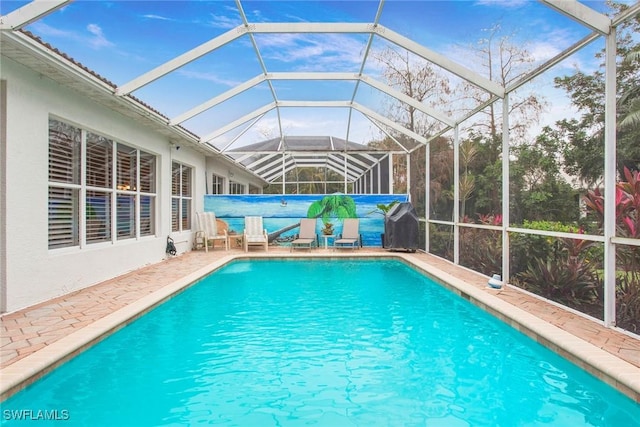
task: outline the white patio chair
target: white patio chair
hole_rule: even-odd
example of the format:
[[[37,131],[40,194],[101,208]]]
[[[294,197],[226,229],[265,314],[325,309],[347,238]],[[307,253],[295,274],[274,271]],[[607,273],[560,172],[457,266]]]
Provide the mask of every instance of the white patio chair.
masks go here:
[[[263,226],[263,218],[260,216],[245,216],[245,225],[243,237],[243,240],[245,252],[248,252],[249,246],[264,246],[266,252],[268,249],[268,235],[267,230]]]
[[[211,242],[211,248],[214,249],[216,241],[223,241],[224,243],[225,250],[229,250],[228,243],[227,229],[219,230],[217,224],[216,215],[212,212],[202,212],[196,214],[198,226],[198,230],[196,232],[196,240],[201,240],[206,252],[208,252],[209,244]]]

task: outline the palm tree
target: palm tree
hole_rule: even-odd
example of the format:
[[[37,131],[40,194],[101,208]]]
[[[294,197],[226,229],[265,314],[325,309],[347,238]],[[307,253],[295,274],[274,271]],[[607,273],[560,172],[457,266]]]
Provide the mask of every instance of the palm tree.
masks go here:
[[[461,167],[464,169],[462,174],[459,179],[459,196],[461,205],[460,208],[460,218],[464,218],[466,214],[466,202],[471,196],[475,188],[475,178],[469,171],[469,166],[478,155],[478,149],[474,140],[465,140],[460,145],[460,157]]]
[[[640,128],[640,86],[636,85],[624,93],[622,95],[619,101],[619,106],[622,118],[619,123],[619,128]],[[628,53],[624,60],[626,62],[640,61],[640,49]]]

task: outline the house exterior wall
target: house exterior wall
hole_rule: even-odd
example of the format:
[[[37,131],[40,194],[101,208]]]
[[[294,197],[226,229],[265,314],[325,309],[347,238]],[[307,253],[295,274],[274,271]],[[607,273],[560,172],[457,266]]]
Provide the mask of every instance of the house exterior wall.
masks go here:
[[[225,184],[224,194],[229,193],[229,180],[234,181],[245,185],[245,192],[248,191],[248,185],[252,185],[261,189],[260,192],[262,192],[263,183],[253,175],[242,169],[238,168],[230,168],[229,164],[218,159],[211,157],[207,159],[206,167],[207,169],[207,177],[209,189],[211,188],[212,178],[212,174],[215,174],[224,178]]]
[[[13,311],[86,287],[166,258],[165,249],[167,236],[171,236],[175,241],[179,254],[191,249],[192,230],[171,234],[171,163],[175,160],[193,168],[193,212],[203,210],[203,196],[205,192],[205,156],[183,145],[178,149],[171,145],[166,137],[136,123],[133,119],[112,111],[73,91],[3,56],[0,74],[6,98],[5,155],[0,158],[4,178],[3,197],[1,231],[6,247],[0,259],[2,271],[2,311]],[[157,195],[155,235],[107,243],[52,250],[48,249],[48,126],[50,116],[157,155]]]

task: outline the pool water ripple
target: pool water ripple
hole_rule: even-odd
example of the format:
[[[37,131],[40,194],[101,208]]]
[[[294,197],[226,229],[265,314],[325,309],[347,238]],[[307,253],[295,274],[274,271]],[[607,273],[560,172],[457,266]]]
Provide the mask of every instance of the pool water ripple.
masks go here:
[[[235,261],[218,271],[69,362],[4,403],[2,408],[67,409],[72,417],[64,425],[181,425],[202,423],[235,426],[328,426],[423,425],[462,426],[562,425],[635,426],[640,418],[640,407],[615,390],[399,262],[390,260],[339,261],[314,259],[301,261]]]

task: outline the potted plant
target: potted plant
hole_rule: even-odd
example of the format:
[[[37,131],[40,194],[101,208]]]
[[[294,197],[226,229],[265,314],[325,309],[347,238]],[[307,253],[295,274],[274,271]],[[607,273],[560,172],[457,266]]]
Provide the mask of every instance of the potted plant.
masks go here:
[[[324,226],[321,231],[325,235],[333,235],[334,233],[334,227],[332,223],[328,221],[324,221],[326,222],[323,222]]]

